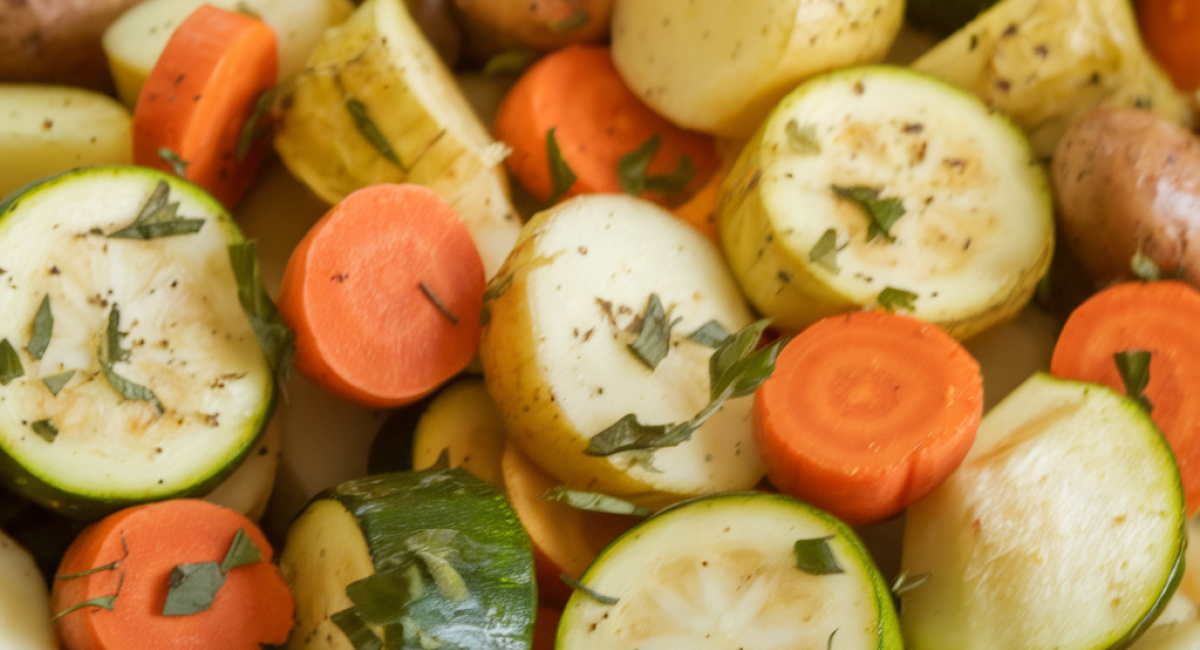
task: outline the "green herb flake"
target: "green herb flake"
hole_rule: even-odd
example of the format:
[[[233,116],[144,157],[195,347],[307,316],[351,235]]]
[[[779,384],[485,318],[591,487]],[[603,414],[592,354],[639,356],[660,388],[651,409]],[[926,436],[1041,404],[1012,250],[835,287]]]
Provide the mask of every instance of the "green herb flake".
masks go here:
[[[836,628],[833,632],[831,632],[827,640],[827,650],[832,650],[834,637],[838,631]]]
[[[57,426],[49,419],[42,419],[32,422],[30,425],[31,429],[40,437],[49,443],[53,443],[59,432]]]
[[[51,620],[56,620],[68,614],[86,607],[94,607],[111,611],[114,609],[116,601],[121,587],[118,587],[118,593],[106,596],[93,598],[76,604],[65,609],[55,614]]]
[[[657,294],[650,294],[647,307],[641,322],[641,328],[638,338],[627,347],[649,368],[653,371],[657,366],[668,354],[670,345],[670,331],[680,320],[668,321],[660,299]]]
[[[730,334],[720,323],[715,320],[709,320],[695,331],[688,335],[688,339],[701,345],[712,348],[716,348],[729,338]]]
[[[1152,412],[1153,405],[1149,398],[1143,392],[1147,386],[1150,378],[1150,372],[1151,352],[1143,350],[1130,349],[1114,353],[1113,358],[1125,388],[1126,395],[1135,401],[1148,413]]]
[[[521,73],[537,60],[538,54],[529,50],[518,49],[507,51],[493,56],[486,62],[482,70],[485,75],[493,76],[506,75],[517,75]]]
[[[262,17],[255,11],[244,1],[238,1],[235,6],[235,11],[238,13],[254,19],[261,21]]]
[[[577,179],[576,175],[566,162],[563,157],[555,135],[557,127],[553,127],[547,131],[546,140],[546,148],[552,182],[552,192],[549,202],[553,204],[558,202],[571,188]]]
[[[262,561],[261,553],[250,537],[246,534],[244,529],[239,528],[234,537],[228,550],[219,567],[222,574],[226,574],[231,570],[238,567]]]
[[[809,255],[809,261],[836,275],[841,270],[837,264],[837,253],[842,249],[837,244],[837,230],[830,228],[825,231],[810,250]]]
[[[599,493],[573,490],[563,486],[556,486],[547,490],[540,498],[544,500],[559,502],[580,510],[613,514],[647,517],[653,514],[652,510],[615,497]]]
[[[383,157],[407,172],[398,155],[382,132],[371,118],[365,105],[353,98],[347,98],[345,104],[357,129],[376,150]]]
[[[509,273],[502,276],[495,276],[488,283],[483,296],[483,301],[486,302],[496,299],[503,295],[512,285],[514,278],[513,274]]]
[[[160,415],[164,412],[164,408],[151,389],[126,379],[117,374],[114,370],[111,362],[101,358],[100,363],[102,373],[111,386],[127,400],[138,401],[148,401]]]
[[[797,560],[797,568],[810,575],[827,575],[845,573],[837,561],[828,542],[833,536],[825,537],[799,540],[795,542],[793,550]]]
[[[884,310],[890,312],[894,312],[898,310],[904,310],[910,312],[915,311],[915,301],[919,296],[915,293],[893,287],[885,287],[876,298],[876,303]]]
[[[1133,105],[1135,108],[1143,110],[1150,110],[1152,107],[1152,101],[1150,97],[1145,96],[1141,96],[1136,99]]]
[[[566,18],[552,25],[550,30],[556,33],[566,33],[580,28],[587,24],[591,18],[590,14],[586,11],[582,9],[578,9]]]
[[[682,156],[675,170],[668,175],[648,175],[649,166],[661,144],[661,136],[656,133],[635,150],[622,156],[618,162],[618,179],[623,192],[635,196],[640,196],[645,190],[666,195],[678,194],[695,178],[696,170],[689,156]]]
[[[68,574],[56,574],[53,576],[54,580],[68,580],[75,579],[106,571],[117,569],[122,561],[128,558],[129,552],[127,544],[123,532],[120,535],[121,544],[124,552],[122,557],[108,564],[80,572]]]
[[[894,242],[895,238],[890,234],[890,228],[906,212],[902,202],[898,197],[880,198],[881,190],[864,186],[844,187],[834,185],[832,189],[838,196],[852,201],[860,206],[867,214],[870,220],[866,241],[869,242],[881,235],[887,242]]]
[[[645,425],[639,422],[635,414],[628,414],[591,438],[585,451],[587,455],[606,456],[625,451],[640,453],[655,449],[677,445],[690,439],[691,435],[710,417],[720,409],[726,399],[750,394],[771,375],[779,352],[788,340],[780,339],[760,349],[756,349],[758,341],[770,321],[765,319],[750,325],[729,337],[714,351],[709,361],[710,403],[693,418],[680,423],[656,425]],[[644,466],[649,466],[649,458],[643,457],[639,462]]]
[[[35,360],[41,360],[49,345],[53,330],[54,318],[51,309],[49,293],[43,297],[33,322],[31,337],[26,349]]]
[[[132,224],[108,234],[108,238],[137,239],[148,240],[157,238],[190,234],[200,231],[205,222],[203,218],[186,218],[177,216],[178,202],[169,202],[169,184],[160,180]]]
[[[578,580],[564,574],[560,574],[560,579],[574,590],[580,591],[599,603],[606,605],[614,605],[620,602],[618,598],[601,594],[588,587]]]
[[[0,340],[0,385],[6,385],[14,379],[24,376],[24,369],[17,352],[7,338]]]
[[[168,148],[164,147],[160,147],[157,152],[158,156],[169,164],[176,175],[186,179],[186,168],[190,163],[182,158],[179,154]]]
[[[1182,277],[1181,269],[1174,272],[1166,272],[1151,258],[1138,249],[1130,260],[1130,269],[1133,274],[1140,279],[1147,282],[1165,279]]]
[[[120,315],[118,306],[114,304],[107,318],[106,335],[106,358],[113,363],[130,360],[131,351],[121,347],[121,334],[119,330]]]
[[[239,302],[250,323],[257,340],[275,374],[277,385],[285,385],[288,370],[294,353],[294,334],[286,325],[266,290],[261,278],[255,243],[252,239],[228,246],[231,265],[237,282]]]
[[[277,93],[277,86],[263,91],[256,100],[255,104],[240,132],[236,148],[236,157],[239,162],[244,161],[255,141],[271,133],[270,124],[263,125],[264,118],[269,116],[271,107],[275,104]]]
[[[205,562],[177,565],[170,573],[168,590],[162,612],[162,616],[186,616],[209,610],[217,593],[226,580],[217,562]]]
[[[76,370],[70,370],[65,372],[42,378],[42,382],[51,393],[56,396],[75,374]]]
[[[795,119],[790,119],[785,126],[785,131],[789,145],[793,152],[804,156],[820,154],[821,148],[816,133],[816,128],[812,125],[801,126]]]
[[[355,650],[382,650],[383,646],[382,641],[369,626],[367,622],[355,606],[335,613],[329,617],[346,636]]]
[[[916,589],[926,583],[930,579],[931,574],[927,572],[910,577],[908,571],[906,570],[896,578],[891,587],[891,591],[895,596],[900,597]]]
[[[421,291],[426,297],[435,307],[439,311],[455,326],[459,323],[458,317],[445,305],[431,288],[425,282],[420,282],[419,287]]]
[[[420,597],[430,586],[417,563],[411,559],[393,568],[381,571],[347,585],[346,593],[366,621],[378,625],[385,625],[401,623],[405,606]]]

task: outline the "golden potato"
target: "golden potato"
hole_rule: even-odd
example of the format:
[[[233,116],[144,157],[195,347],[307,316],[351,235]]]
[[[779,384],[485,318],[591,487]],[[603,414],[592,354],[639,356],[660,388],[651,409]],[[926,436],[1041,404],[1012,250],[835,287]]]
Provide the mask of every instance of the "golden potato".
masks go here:
[[[1052,179],[1063,240],[1095,284],[1093,289],[1134,276],[1130,262],[1139,250],[1165,272],[1178,272],[1195,284],[1200,274],[1200,184],[1200,138],[1157,113],[1133,108],[1098,108],[1069,129],[1058,144],[1052,163]]]
[[[0,82],[31,82],[75,85],[111,92],[112,82],[100,43],[103,32],[121,13],[142,0],[6,0],[0,3]]]

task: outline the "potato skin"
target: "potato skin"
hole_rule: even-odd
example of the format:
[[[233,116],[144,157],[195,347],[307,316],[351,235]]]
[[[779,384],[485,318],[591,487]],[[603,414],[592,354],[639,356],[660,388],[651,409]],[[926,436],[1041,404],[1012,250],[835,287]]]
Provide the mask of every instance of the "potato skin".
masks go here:
[[[113,85],[100,43],[103,32],[121,13],[142,0],[0,0],[0,82],[51,83],[80,86],[111,93]]]
[[[1058,144],[1052,163],[1052,179],[1063,240],[1097,288],[1134,277],[1130,263],[1138,249],[1166,273],[1177,272],[1194,285],[1200,280],[1200,249],[1192,241],[1200,242],[1200,138],[1150,110],[1100,107],[1070,128]]]
[[[466,32],[466,46],[472,59],[482,61],[508,50],[522,49],[545,52],[561,48],[573,43],[594,43],[602,41],[607,37],[614,0],[453,0],[461,15]],[[574,25],[576,17],[586,13],[587,18]]]

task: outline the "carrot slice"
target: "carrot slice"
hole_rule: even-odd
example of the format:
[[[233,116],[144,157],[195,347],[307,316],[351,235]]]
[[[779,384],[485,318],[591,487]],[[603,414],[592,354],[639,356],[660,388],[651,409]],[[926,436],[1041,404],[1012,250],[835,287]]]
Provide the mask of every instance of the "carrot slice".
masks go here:
[[[1149,352],[1149,379],[1142,392],[1151,405],[1150,415],[1170,444],[1179,465],[1189,517],[1200,511],[1200,391],[1200,334],[1196,327],[1200,320],[1200,292],[1184,282],[1171,280],[1146,283],[1132,282],[1117,285],[1095,294],[1072,312],[1061,331],[1051,359],[1051,373],[1057,377],[1099,383],[1125,394],[1125,386],[1113,354],[1137,350]]]
[[[430,189],[411,184],[381,184],[364,188],[347,196],[312,227],[288,260],[278,304],[282,317],[296,332],[295,367],[332,392],[370,407],[395,407],[420,399],[465,368],[474,356],[480,336],[480,315],[485,285],[483,265],[469,233],[448,203]]]
[[[560,484],[512,446],[508,444],[501,461],[506,495],[529,535],[533,548],[539,599],[543,605],[562,609],[573,590],[561,579],[562,575],[578,579],[599,553],[616,538],[641,520],[637,517],[580,510],[562,503],[540,498],[550,489]]]
[[[255,524],[237,512],[202,500],[178,499],[124,509],[90,526],[71,544],[60,564],[51,594],[58,632],[70,650],[138,650],[146,648],[257,650],[264,644],[283,644],[293,624],[294,602],[291,592],[272,560],[273,549]],[[241,529],[258,551],[259,560],[224,571],[224,582],[216,591],[210,608],[189,615],[163,615],[173,569],[180,565],[209,562],[221,563]]]
[[[236,203],[248,185],[266,152],[266,138],[242,138],[245,125],[254,115],[259,97],[276,83],[278,59],[275,34],[268,25],[245,15],[203,5],[180,23],[148,77],[139,96],[132,119],[134,163],[174,172],[203,187],[229,208]]]
[[[783,347],[772,376],[756,391],[754,409],[755,439],[772,483],[783,492],[807,501],[855,525],[883,520],[896,514],[937,487],[959,465],[969,449],[982,416],[982,379],[978,363],[959,343],[937,327],[912,317],[872,310],[828,318],[809,327]]]
[[[535,198],[542,201],[585,193],[623,192],[622,179],[631,192],[664,205],[680,204],[698,190],[719,166],[719,157],[711,136],[680,129],[653,112],[624,84],[612,63],[607,47],[572,46],[547,55],[524,73],[499,105],[494,125],[496,135],[513,149],[505,164]],[[550,132],[562,158],[576,178],[562,197],[555,197],[556,189],[550,150]],[[621,173],[621,160],[633,161],[653,147],[654,138],[660,144],[644,170]],[[694,174],[683,173],[669,181],[682,165],[693,167]]]
[[[1136,5],[1139,26],[1147,47],[1171,78],[1176,87],[1181,91],[1190,92],[1200,87],[1200,5],[1193,0],[1139,0]]]

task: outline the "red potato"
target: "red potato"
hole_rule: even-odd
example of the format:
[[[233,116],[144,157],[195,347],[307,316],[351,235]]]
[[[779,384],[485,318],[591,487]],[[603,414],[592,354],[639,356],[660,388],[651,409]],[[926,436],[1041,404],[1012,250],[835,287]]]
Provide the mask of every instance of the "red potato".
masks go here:
[[[1200,186],[1200,139],[1171,121],[1149,111],[1124,108],[1100,108],[1070,128],[1058,145],[1052,162],[1052,180],[1063,244],[1078,260],[1096,289],[1135,277],[1130,265],[1139,251],[1166,273],[1177,273],[1196,286],[1200,278]]]
[[[0,82],[50,83],[79,86],[111,92],[113,84],[101,45],[101,37],[107,27],[127,9],[142,0],[0,0]]]
[[[471,57],[480,61],[509,50],[521,49],[543,52],[559,49],[571,44],[596,43],[604,41],[608,36],[613,0],[541,0],[534,2],[527,0],[454,0],[462,18],[466,34],[466,50]]]

